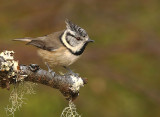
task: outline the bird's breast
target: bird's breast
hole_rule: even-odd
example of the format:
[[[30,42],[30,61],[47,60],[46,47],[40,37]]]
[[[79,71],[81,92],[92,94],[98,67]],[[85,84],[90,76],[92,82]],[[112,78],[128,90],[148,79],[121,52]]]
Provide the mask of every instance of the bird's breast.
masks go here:
[[[64,66],[68,66],[75,62],[80,56],[73,55],[69,50],[64,47],[60,47],[62,48],[57,49],[54,51],[49,51],[40,49],[38,50],[38,54],[44,61],[49,63],[50,64],[55,66],[56,65]]]

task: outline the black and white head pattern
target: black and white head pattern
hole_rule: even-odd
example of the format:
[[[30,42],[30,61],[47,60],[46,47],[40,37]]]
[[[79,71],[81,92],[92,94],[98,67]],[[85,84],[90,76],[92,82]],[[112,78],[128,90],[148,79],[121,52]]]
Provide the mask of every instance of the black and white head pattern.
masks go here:
[[[64,21],[66,22],[66,28],[67,28],[64,32],[61,38],[61,40],[65,47],[71,51],[69,52],[71,52],[76,55],[78,55],[82,54],[85,49],[85,48],[88,43],[89,37],[86,31],[82,28],[77,25],[72,23],[72,22],[68,20]]]

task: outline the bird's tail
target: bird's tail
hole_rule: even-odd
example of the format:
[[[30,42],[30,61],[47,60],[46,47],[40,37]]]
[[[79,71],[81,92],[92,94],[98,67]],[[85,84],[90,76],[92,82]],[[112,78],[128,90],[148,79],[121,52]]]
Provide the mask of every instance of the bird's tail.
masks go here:
[[[32,41],[32,38],[28,38],[30,37],[26,38],[22,38],[18,39],[13,39],[13,41],[21,41],[28,42]]]

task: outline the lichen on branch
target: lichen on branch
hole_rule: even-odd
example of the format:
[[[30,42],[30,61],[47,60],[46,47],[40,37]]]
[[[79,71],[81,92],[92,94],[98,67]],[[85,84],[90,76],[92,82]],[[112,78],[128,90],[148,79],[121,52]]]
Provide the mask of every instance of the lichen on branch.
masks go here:
[[[9,89],[11,84],[15,84],[23,81],[27,81],[34,82],[49,86],[53,88],[59,89],[60,92],[64,95],[67,100],[73,100],[77,98],[79,94],[80,87],[85,86],[83,85],[87,83],[87,79],[80,78],[78,74],[71,72],[62,75],[58,74],[57,74],[53,71],[49,71],[41,69],[37,64],[24,65],[20,65],[17,63],[19,62],[14,60],[14,52],[12,51],[5,51],[1,53],[0,54],[0,87]]]

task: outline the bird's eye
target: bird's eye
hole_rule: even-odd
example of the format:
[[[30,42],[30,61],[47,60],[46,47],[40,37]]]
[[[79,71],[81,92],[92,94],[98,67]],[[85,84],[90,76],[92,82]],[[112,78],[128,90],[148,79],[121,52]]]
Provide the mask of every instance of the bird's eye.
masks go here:
[[[76,38],[78,41],[82,39],[79,37]]]

